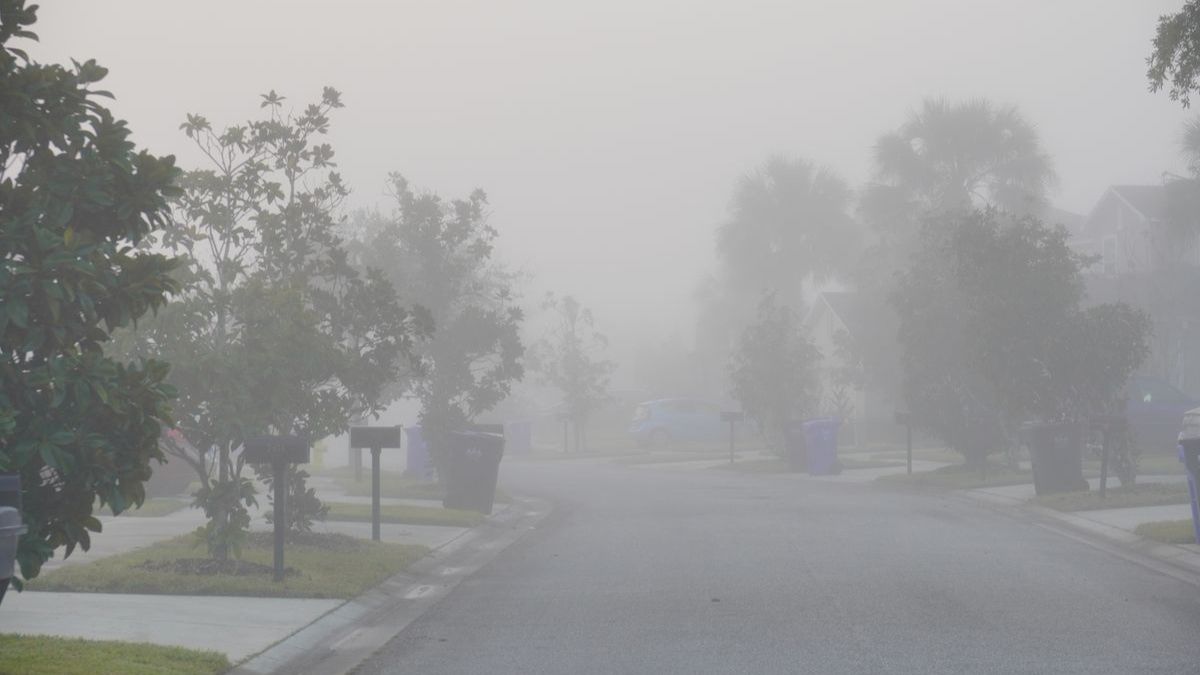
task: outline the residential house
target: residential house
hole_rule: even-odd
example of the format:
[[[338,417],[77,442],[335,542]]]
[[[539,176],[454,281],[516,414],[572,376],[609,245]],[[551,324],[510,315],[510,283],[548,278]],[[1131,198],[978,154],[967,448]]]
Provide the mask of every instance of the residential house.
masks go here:
[[[1077,252],[1094,257],[1096,261],[1085,271],[1089,301],[1094,303],[1122,301],[1141,308],[1150,314],[1154,324],[1150,356],[1144,370],[1148,374],[1160,377],[1192,395],[1200,394],[1200,295],[1195,290],[1200,287],[1200,183],[1191,179],[1169,178],[1156,185],[1120,185],[1107,188],[1089,213],[1071,244]]]
[[[898,355],[895,345],[897,320],[894,312],[883,297],[851,291],[825,291],[817,296],[804,320],[804,326],[822,355],[823,361],[820,371],[822,389],[825,399],[821,405],[826,414],[841,414],[846,418],[842,434],[849,445],[880,438],[894,438],[896,434],[894,422],[895,404],[884,383],[896,379]],[[845,398],[838,402],[838,394]]]
[[[1189,207],[1196,204],[1196,182],[1188,179],[1175,179],[1156,185],[1125,185],[1108,187],[1088,214],[1073,242],[1079,252],[1098,257],[1097,265],[1089,272],[1110,277],[1150,273],[1165,266],[1180,263],[1200,266],[1200,228],[1192,227],[1196,220],[1195,210],[1189,213]]]

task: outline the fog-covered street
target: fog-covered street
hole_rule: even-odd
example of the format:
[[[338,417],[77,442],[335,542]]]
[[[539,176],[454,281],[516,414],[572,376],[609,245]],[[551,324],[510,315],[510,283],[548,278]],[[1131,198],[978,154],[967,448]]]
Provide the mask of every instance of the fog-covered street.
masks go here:
[[[1194,586],[1029,522],[967,503],[961,497],[911,494],[869,486],[819,482],[788,475],[746,476],[721,471],[630,468],[584,460],[538,463],[506,462],[502,480],[513,489],[545,496],[557,505],[544,526],[504,552],[360,668],[361,673],[771,673],[966,673],[970,672],[1067,673],[1194,672],[1200,659],[1200,603]]]

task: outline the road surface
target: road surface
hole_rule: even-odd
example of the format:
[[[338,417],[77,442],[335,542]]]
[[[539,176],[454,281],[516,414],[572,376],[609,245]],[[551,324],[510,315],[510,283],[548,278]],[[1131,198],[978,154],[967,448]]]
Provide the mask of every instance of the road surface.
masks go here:
[[[509,491],[539,495],[555,503],[555,514],[402,632],[356,673],[503,673],[1200,673],[1200,588],[1047,529],[947,496],[911,494],[878,488],[712,470],[679,471],[575,461],[535,463],[505,462],[501,480]]]

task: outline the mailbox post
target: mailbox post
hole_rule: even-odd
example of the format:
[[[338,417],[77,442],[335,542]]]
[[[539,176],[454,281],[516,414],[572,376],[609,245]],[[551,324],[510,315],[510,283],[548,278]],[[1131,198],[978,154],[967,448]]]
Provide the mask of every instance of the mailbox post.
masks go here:
[[[1099,489],[1099,498],[1103,500],[1106,496],[1109,460],[1111,444],[1124,420],[1122,416],[1094,416],[1090,421],[1092,429],[1101,434],[1101,470]]]
[[[721,420],[729,423],[729,458],[731,465],[735,460],[735,428],[737,424],[743,421],[744,416],[742,412],[734,411],[723,411],[721,414]]]
[[[243,457],[248,463],[271,464],[273,473],[274,527],[274,581],[279,582],[284,579],[284,542],[287,526],[286,496],[288,491],[286,468],[288,464],[302,464],[310,461],[310,447],[308,439],[295,436],[258,436],[246,439],[243,448]]]
[[[908,476],[912,474],[912,463],[913,459],[912,454],[912,418],[911,413],[898,411],[895,414],[895,421],[897,424],[904,425],[906,429],[906,463]]]
[[[381,534],[380,480],[381,476],[380,455],[383,448],[397,449],[401,447],[402,426],[390,427],[350,427],[350,446],[356,450],[363,448],[369,448],[372,456],[372,539],[380,542]]]

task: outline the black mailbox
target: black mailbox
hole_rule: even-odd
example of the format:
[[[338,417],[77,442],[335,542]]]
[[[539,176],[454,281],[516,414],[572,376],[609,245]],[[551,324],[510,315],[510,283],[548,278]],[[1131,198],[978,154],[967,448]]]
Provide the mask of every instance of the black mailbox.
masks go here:
[[[381,541],[381,509],[380,502],[381,488],[380,483],[381,473],[380,454],[383,448],[400,448],[402,427],[398,426],[390,427],[350,427],[350,448],[370,448],[372,456],[372,540]]]
[[[902,411],[896,411],[894,414],[894,420],[897,425],[910,425],[912,422],[912,418],[911,413]]]
[[[301,464],[310,462],[310,446],[307,438],[292,436],[258,436],[245,439],[242,457],[249,463],[259,463],[263,464],[280,462],[284,463]]]
[[[730,411],[724,411],[720,413],[722,421],[734,423],[739,423],[743,421],[744,415],[742,412]]]
[[[310,446],[307,438],[287,435],[249,437],[244,441],[242,455],[246,462],[258,464],[270,464],[273,470],[272,487],[274,506],[274,581],[281,582],[284,577],[284,544],[287,525],[287,489],[286,464],[302,464],[310,461]]]
[[[16,508],[19,512],[22,508],[20,481],[20,476],[17,474],[5,474],[0,476],[0,507],[9,507]]]
[[[350,427],[350,448],[401,448],[401,435],[402,429],[399,425],[391,427]]]

